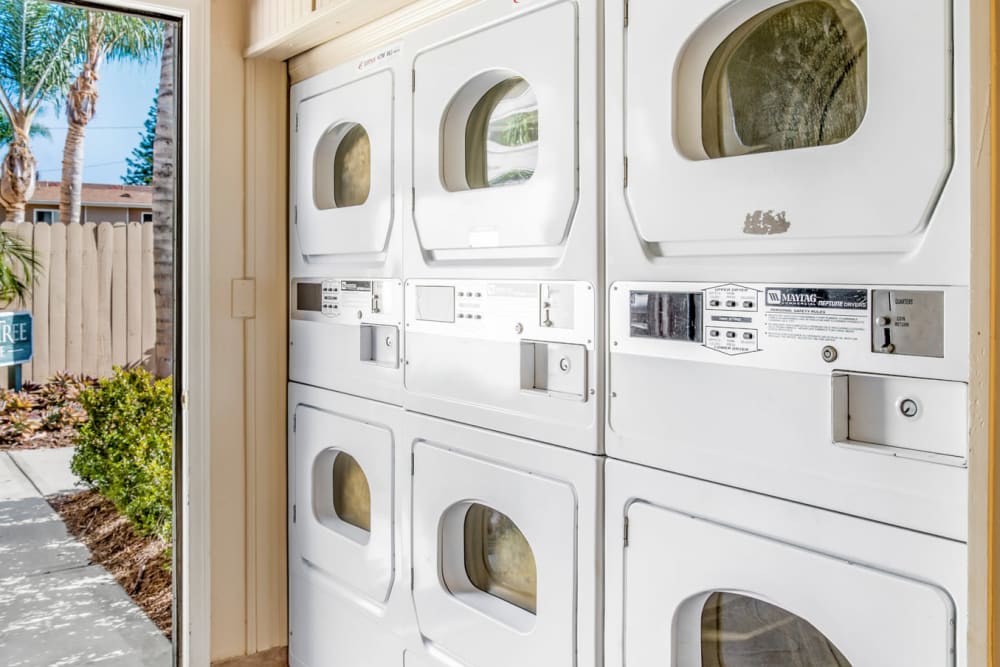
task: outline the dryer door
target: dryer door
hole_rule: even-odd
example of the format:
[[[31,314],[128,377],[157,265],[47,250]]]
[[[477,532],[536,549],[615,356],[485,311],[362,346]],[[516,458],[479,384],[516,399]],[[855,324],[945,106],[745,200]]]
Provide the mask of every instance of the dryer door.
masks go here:
[[[297,405],[294,412],[295,428],[292,454],[295,512],[290,538],[294,543],[292,551],[308,564],[348,588],[359,591],[376,602],[386,602],[393,581],[393,435],[389,429],[309,406]]]
[[[874,665],[907,665],[911,667],[937,667],[954,664],[955,610],[949,595],[934,586],[755,535],[639,501],[628,508],[628,544],[625,557],[625,665],[669,665],[673,667],[759,667],[776,664],[844,667]]]
[[[292,140],[292,195],[295,206],[294,226],[303,258],[308,263],[327,263],[385,252],[393,220],[393,73],[383,70],[370,76],[303,100],[294,111],[296,116]]]
[[[414,544],[414,599],[420,632],[437,646],[467,664],[488,667],[519,665],[569,666],[574,664],[577,592],[577,499],[573,485],[421,441],[414,448],[413,534]],[[469,428],[468,438],[483,437]]]
[[[709,0],[631,0],[626,47],[626,148],[628,160],[627,194],[637,233],[652,254],[671,255],[783,252],[849,252],[904,251],[914,248],[930,219],[952,164],[951,3],[946,0],[917,0],[904,6],[873,0]]]
[[[577,16],[575,2],[561,2],[464,36],[423,52],[415,59],[414,128],[414,215],[420,246],[440,260],[457,259],[471,255],[501,258],[532,256],[557,256],[569,233],[577,200]]]

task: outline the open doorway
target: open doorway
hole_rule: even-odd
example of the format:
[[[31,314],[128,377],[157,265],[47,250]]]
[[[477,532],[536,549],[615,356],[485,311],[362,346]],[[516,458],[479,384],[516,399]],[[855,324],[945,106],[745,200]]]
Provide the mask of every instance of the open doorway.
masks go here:
[[[97,4],[40,0],[0,0],[0,232],[0,366],[0,520],[0,651],[8,665],[84,664],[112,660],[117,664],[170,665],[176,652],[178,555],[180,440],[179,193],[180,173],[178,23],[171,17],[120,13]]]

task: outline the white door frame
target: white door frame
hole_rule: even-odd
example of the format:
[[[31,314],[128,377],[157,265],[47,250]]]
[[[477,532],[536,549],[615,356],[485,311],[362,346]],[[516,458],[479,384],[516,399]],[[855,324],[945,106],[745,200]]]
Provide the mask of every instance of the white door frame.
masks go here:
[[[209,399],[211,395],[209,365],[210,335],[209,329],[210,295],[206,289],[188,289],[192,285],[209,284],[210,237],[208,228],[210,183],[209,148],[210,122],[210,3],[200,0],[80,0],[80,4],[164,16],[177,20],[181,37],[177,51],[180,104],[177,110],[181,140],[180,182],[178,187],[181,244],[179,268],[181,333],[179,363],[181,381],[180,448],[183,467],[179,486],[182,496],[176,503],[184,509],[178,535],[180,572],[174,599],[180,601],[178,627],[174,628],[176,664],[182,667],[208,665],[210,661],[210,497],[209,492],[210,466],[210,428]]]

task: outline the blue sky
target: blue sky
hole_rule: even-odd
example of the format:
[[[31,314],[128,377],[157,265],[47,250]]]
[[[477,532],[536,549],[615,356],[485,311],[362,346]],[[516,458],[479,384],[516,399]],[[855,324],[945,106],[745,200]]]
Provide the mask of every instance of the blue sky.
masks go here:
[[[120,184],[127,167],[125,161],[140,140],[140,134],[159,81],[160,61],[159,56],[145,66],[130,62],[106,62],[101,71],[97,112],[87,128],[84,152],[84,181],[90,183],[109,183]],[[50,129],[52,138],[32,137],[32,149],[37,161],[41,180],[60,181],[63,149],[66,131],[65,109],[54,110],[49,104],[38,116],[36,120]]]

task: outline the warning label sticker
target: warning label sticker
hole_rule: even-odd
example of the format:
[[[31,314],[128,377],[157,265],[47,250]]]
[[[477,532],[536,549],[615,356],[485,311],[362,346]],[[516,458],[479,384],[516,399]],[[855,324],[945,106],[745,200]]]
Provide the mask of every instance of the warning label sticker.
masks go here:
[[[838,341],[862,341],[868,339],[868,291],[863,289],[816,288],[806,287],[767,287],[765,294],[765,334],[771,339],[829,342]]]

